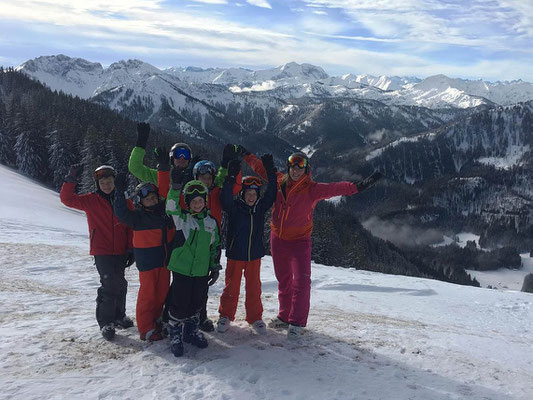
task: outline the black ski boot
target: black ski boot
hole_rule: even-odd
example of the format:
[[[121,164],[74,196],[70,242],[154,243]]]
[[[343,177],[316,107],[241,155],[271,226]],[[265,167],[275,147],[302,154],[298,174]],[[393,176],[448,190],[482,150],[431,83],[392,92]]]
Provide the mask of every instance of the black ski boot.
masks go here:
[[[114,323],[115,327],[119,328],[120,329],[126,329],[134,326],[134,324],[131,318],[127,316],[124,316],[123,318],[119,320],[115,320]]]
[[[213,322],[208,318],[207,317],[204,321],[200,322],[199,327],[200,330],[204,332],[213,332],[215,328]]]
[[[183,333],[184,325],[183,320],[175,320],[171,319],[168,326],[169,336],[171,347],[171,351],[175,357],[179,357],[183,356],[184,352],[183,337]]]
[[[195,316],[186,319],[184,325],[184,330],[183,339],[185,343],[189,343],[199,348],[206,348],[208,345],[208,343],[204,336],[199,330],[199,317],[197,313]]]
[[[104,325],[101,329],[101,333],[104,338],[109,341],[113,339],[115,336],[115,329],[113,323],[112,323]]]

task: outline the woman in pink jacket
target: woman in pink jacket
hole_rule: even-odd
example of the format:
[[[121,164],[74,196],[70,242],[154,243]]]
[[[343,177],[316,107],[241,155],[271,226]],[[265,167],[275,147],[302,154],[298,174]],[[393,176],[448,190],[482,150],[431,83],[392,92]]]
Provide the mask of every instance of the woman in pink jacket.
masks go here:
[[[271,229],[271,250],[275,273],[278,283],[279,314],[268,326],[272,328],[288,328],[288,339],[296,339],[302,334],[308,318],[310,303],[311,273],[311,235],[313,227],[313,213],[318,201],[341,195],[353,195],[371,186],[381,178],[381,174],[376,172],[357,184],[350,182],[318,183],[312,180],[309,161],[306,155],[302,153],[294,153],[287,159],[287,174],[277,172],[278,186],[277,196],[272,210]],[[265,180],[266,174],[260,160],[241,146],[237,149],[249,166]]]

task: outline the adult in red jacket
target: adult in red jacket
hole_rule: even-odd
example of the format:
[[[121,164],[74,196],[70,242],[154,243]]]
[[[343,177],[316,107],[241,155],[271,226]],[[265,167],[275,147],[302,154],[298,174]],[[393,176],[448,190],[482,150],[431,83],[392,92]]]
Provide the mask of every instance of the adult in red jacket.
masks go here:
[[[312,180],[309,161],[306,155],[302,153],[294,153],[287,159],[287,174],[277,172],[278,187],[277,196],[272,210],[271,229],[271,250],[278,287],[279,310],[278,317],[269,324],[273,328],[288,328],[288,339],[294,339],[300,336],[307,323],[310,305],[311,271],[311,235],[313,227],[313,213],[318,201],[341,195],[352,195],[366,189],[380,179],[381,175],[378,171],[358,184],[351,182],[319,183]],[[240,146],[239,150],[244,159],[257,174],[266,179],[265,170],[260,160]]]
[[[81,170],[81,166],[73,166],[66,178],[60,192],[60,198],[62,203],[69,207],[84,211],[87,216],[90,238],[90,254],[94,256],[95,264],[100,277],[101,285],[97,293],[96,318],[105,339],[110,340],[115,336],[115,327],[128,328],[133,326],[133,321],[125,313],[126,304],[127,282],[125,278],[125,268],[133,263],[132,242],[132,230],[117,219],[113,212],[113,199],[115,171],[112,167],[104,165],[96,169],[93,174],[96,186],[96,192],[79,195],[75,193],[75,187]]]

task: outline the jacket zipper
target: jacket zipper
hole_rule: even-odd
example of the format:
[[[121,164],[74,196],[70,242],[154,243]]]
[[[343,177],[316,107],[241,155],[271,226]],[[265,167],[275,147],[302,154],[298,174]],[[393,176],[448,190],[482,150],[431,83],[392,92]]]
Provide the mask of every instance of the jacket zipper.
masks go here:
[[[288,215],[290,208],[291,207],[287,205],[287,209],[286,210],[284,209],[281,217],[281,221],[279,237],[281,238],[282,237],[283,227],[283,222],[288,219]],[[295,188],[303,182],[303,180],[301,180],[288,191],[286,196],[285,199],[285,203],[288,204],[288,198]]]
[[[248,261],[252,260],[251,259],[251,244],[253,229],[253,214],[251,208],[250,210],[250,217],[251,223],[249,239],[248,254]]]
[[[190,245],[192,248],[192,245],[194,241],[196,234],[198,231],[196,228],[193,233],[193,235],[191,239]],[[194,262],[194,258],[193,257],[193,262],[191,264],[189,276],[194,276],[192,271],[193,271]]]

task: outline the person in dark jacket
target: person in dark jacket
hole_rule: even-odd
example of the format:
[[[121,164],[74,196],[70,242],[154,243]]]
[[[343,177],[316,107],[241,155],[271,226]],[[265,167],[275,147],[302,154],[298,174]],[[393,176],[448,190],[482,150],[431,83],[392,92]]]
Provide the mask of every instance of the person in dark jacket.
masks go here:
[[[131,265],[134,261],[131,245],[132,232],[130,228],[119,222],[113,212],[113,199],[115,172],[113,167],[105,165],[98,167],[93,174],[96,186],[96,192],[79,195],[75,193],[75,187],[82,169],[81,165],[73,165],[60,191],[60,199],[62,203],[69,207],[84,211],[87,216],[90,238],[90,253],[94,258],[95,264],[100,277],[101,286],[98,290],[96,302],[96,318],[104,338],[111,340],[115,335],[115,327],[126,328],[133,326],[133,321],[126,314],[126,304],[127,282],[125,278],[125,268]]]
[[[175,230],[171,217],[166,214],[164,200],[159,196],[158,187],[148,181],[138,185],[134,193],[136,209],[132,211],[128,209],[125,197],[120,183],[115,192],[114,212],[121,222],[133,228],[133,248],[139,275],[140,286],[137,299],[136,312],[137,325],[141,340],[157,341],[163,339],[161,318],[165,301],[170,285],[170,271],[166,268],[171,252],[170,248],[174,235]]]
[[[266,212],[272,207],[277,194],[276,177],[276,170],[274,166],[272,155],[268,154],[261,157],[266,170],[269,182],[263,197],[260,198],[261,178],[250,176],[242,178],[242,189],[238,198],[233,199],[233,189],[235,178],[240,170],[240,162],[236,160],[229,161],[228,174],[222,190],[221,199],[223,210],[228,214],[227,243],[226,255],[228,260],[225,277],[225,287],[221,296],[219,309],[220,317],[217,324],[217,331],[223,333],[228,329],[230,322],[234,320],[239,297],[242,275],[244,270],[246,299],[245,298],[246,320],[258,334],[266,334],[266,325],[262,319],[261,287],[260,274],[261,259],[265,253],[263,242],[263,233]]]

